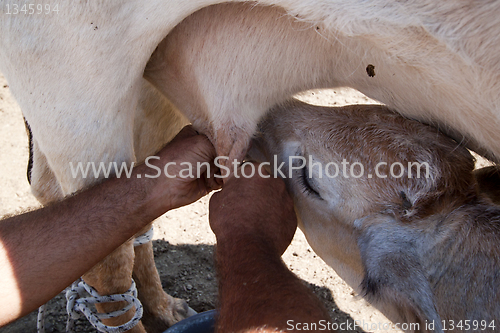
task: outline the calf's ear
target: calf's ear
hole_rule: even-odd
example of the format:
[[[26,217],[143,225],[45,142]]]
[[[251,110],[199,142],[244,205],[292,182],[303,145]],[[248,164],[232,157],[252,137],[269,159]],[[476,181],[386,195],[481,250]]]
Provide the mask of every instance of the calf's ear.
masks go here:
[[[419,323],[421,331],[425,331],[426,323],[434,322],[434,332],[442,332],[441,321],[435,305],[434,295],[428,281],[418,253],[419,235],[417,231],[413,230],[393,216],[384,214],[374,214],[355,221],[355,225],[359,232],[358,241],[364,272],[364,277],[361,285],[365,298],[372,303],[381,305],[385,304],[397,310],[399,316],[404,323]]]

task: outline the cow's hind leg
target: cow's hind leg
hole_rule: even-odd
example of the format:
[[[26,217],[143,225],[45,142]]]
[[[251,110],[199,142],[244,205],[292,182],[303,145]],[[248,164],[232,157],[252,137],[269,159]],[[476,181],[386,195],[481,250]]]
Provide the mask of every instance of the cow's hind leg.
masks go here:
[[[84,280],[91,286],[97,290],[100,295],[120,294],[128,290],[131,286],[132,273],[134,261],[134,252],[132,241],[128,241],[98,264],[85,275]],[[48,164],[46,157],[40,150],[36,139],[33,139],[31,148],[33,161],[33,167],[29,172],[31,180],[32,192],[43,205],[63,199],[64,195],[60,185]],[[135,309],[131,309],[125,314],[116,318],[102,321],[106,325],[116,326],[129,320],[135,312]],[[117,302],[119,303],[99,304],[96,307],[99,312],[109,312],[124,308],[125,302]],[[140,323],[129,332],[146,332]]]
[[[122,294],[128,291],[131,286],[134,257],[133,240],[129,240],[95,266],[83,276],[84,281],[98,291],[99,295],[109,295]],[[135,306],[122,315],[112,318],[102,319],[102,324],[110,326],[119,326],[131,320],[136,312]],[[96,304],[96,308],[99,313],[109,313],[123,309],[128,304],[123,301],[115,302]],[[146,332],[141,322],[128,331],[132,333],[144,333]]]
[[[128,289],[133,275],[138,291],[138,296],[143,306],[142,326],[137,326],[132,332],[142,332],[145,327],[148,333],[162,332],[167,328],[179,321],[194,314],[193,310],[189,308],[184,300],[174,298],[163,291],[160,279],[154,261],[152,242],[135,247],[129,243],[125,244],[85,275],[86,281],[97,289],[101,295],[121,293]],[[143,80],[139,99],[134,120],[133,139],[135,158],[140,162],[156,152],[174,137],[187,122],[185,118],[177,112],[168,100],[147,82]],[[121,318],[106,320],[104,324],[113,325],[119,325],[131,319],[134,313],[130,311]],[[107,304],[98,308],[100,312],[108,312],[121,308],[122,304]],[[147,231],[150,227],[146,227],[137,236]],[[120,267],[119,272],[115,272]]]
[[[175,298],[169,295],[163,291],[160,278],[155,267],[152,242],[148,242],[135,247],[135,262],[133,274],[134,280],[136,281],[139,292],[139,298],[144,306],[144,311],[142,323],[148,332],[163,332],[170,326],[183,319],[196,313],[191,309],[184,300]]]
[[[125,161],[129,166],[136,156],[139,161],[154,153],[174,137],[186,122],[161,95],[144,81],[135,116],[121,114],[109,119],[100,117],[98,122],[80,118],[73,121],[86,129],[85,137],[76,136],[60,141],[56,135],[46,136],[47,132],[57,133],[61,128],[45,129],[41,133],[34,122],[33,167],[31,171],[32,191],[42,204],[60,200],[66,195],[79,189],[91,186],[100,180],[91,174],[91,167],[87,176],[82,178],[80,173],[74,174],[77,164],[81,162],[84,169],[87,163],[95,162],[97,168],[100,161],[106,165],[110,162],[116,162],[119,167]],[[139,248],[135,272],[147,272],[151,274],[136,274],[139,296],[144,306],[144,320],[152,327],[166,327],[192,314],[186,306],[185,302],[172,298],[163,291],[154,262],[150,243]],[[128,290],[131,285],[135,254],[132,243],[128,242],[106,258],[85,275],[86,282],[97,290],[100,295],[120,294]],[[124,323],[126,318],[132,318],[133,310],[117,319],[105,320],[105,324]],[[122,304],[106,304],[98,307],[99,311],[107,312],[122,306]],[[140,333],[144,331],[141,323],[135,330]],[[76,134],[69,128],[65,135]],[[61,120],[50,124],[65,124]],[[43,145],[38,143],[39,135]],[[43,152],[42,147],[49,148]],[[101,128],[107,128],[104,133]]]
[[[96,289],[102,295],[121,293],[127,291],[131,285],[132,272],[134,259],[134,252],[130,241],[123,245],[97,265],[87,274],[85,279],[87,283]],[[33,164],[32,168],[28,171],[31,181],[32,192],[43,205],[63,199],[63,193],[59,184],[54,174],[48,164],[46,157],[40,150],[36,139],[32,139],[30,149],[32,156]],[[104,320],[104,324],[115,326],[129,320],[132,316],[135,310],[133,309],[122,316],[113,320]],[[121,303],[96,305],[99,312],[107,312],[116,310],[123,307],[125,303]],[[132,332],[146,332],[140,323]]]
[[[184,300],[174,298],[163,291],[160,278],[155,266],[153,252],[152,241],[135,247],[135,260],[133,273],[139,293],[139,298],[144,306],[143,323],[148,332],[162,332],[171,325],[195,313]],[[137,160],[142,161],[157,151],[167,142],[171,141],[184,125],[189,122],[175,109],[169,101],[150,84],[144,80],[135,120],[134,129],[134,148]],[[146,232],[150,227],[146,227],[142,232]]]

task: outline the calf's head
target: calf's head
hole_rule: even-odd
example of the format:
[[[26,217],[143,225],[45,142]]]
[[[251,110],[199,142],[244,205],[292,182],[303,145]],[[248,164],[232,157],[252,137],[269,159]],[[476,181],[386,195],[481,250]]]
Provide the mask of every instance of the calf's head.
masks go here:
[[[380,105],[356,105],[334,108],[318,107],[291,100],[273,108],[261,124],[250,154],[253,159],[270,161],[270,167],[275,175],[283,177],[293,198],[300,226],[313,249],[348,283],[357,291],[377,300],[379,309],[392,320],[411,322],[440,321],[431,286],[427,281],[426,262],[421,261],[422,243],[427,242],[430,248],[435,240],[428,241],[421,235],[429,234],[454,210],[476,197],[476,185],[473,173],[474,159],[465,148],[436,129],[405,118]]]
[[[476,193],[473,178],[474,159],[464,147],[442,134],[436,129],[405,118],[379,105],[355,105],[344,107],[330,108],[308,105],[295,99],[274,108],[260,125],[257,139],[253,143],[253,147],[250,156],[270,160],[274,172],[284,178],[295,199],[297,210],[304,224],[309,219],[322,220],[333,219],[342,224],[352,224],[354,220],[375,212],[384,212],[404,221],[412,217],[422,218],[440,212],[445,213],[460,205]]]

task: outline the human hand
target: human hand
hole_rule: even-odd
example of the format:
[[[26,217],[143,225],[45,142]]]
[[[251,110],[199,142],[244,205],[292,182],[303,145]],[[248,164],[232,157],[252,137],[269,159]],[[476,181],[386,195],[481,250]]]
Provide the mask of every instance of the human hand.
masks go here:
[[[178,135],[152,158],[147,159],[145,164],[139,166],[135,172],[149,179],[147,181],[147,191],[153,206],[152,210],[158,210],[162,214],[169,210],[187,205],[199,199],[211,191],[221,187],[213,176],[217,171],[214,162],[216,156],[215,149],[206,136],[198,134],[191,126],[185,126]],[[210,165],[208,169],[206,162]]]
[[[291,242],[296,229],[297,223],[292,200],[285,188],[285,183],[280,178],[263,178],[256,172],[252,178],[239,177],[241,178],[231,177],[224,185],[221,191],[213,195],[210,201],[209,214],[210,225],[217,238],[218,244],[235,241],[239,242],[250,239],[261,239],[273,246],[277,253],[281,256]],[[251,167],[247,162],[243,167],[247,168],[244,173],[250,175]],[[256,164],[253,170],[257,170]]]

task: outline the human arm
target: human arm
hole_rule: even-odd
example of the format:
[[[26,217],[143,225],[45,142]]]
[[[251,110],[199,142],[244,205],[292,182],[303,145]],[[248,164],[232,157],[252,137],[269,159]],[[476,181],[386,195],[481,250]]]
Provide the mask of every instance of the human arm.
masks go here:
[[[153,173],[150,167],[144,164],[134,168],[131,178],[112,179],[41,209],[5,219],[0,222],[0,322],[2,326],[30,312],[53,297],[139,231],[147,224],[167,211],[190,203],[198,199],[217,186],[212,177],[203,177],[198,179],[168,178],[163,175],[157,178],[147,178],[143,175]],[[157,154],[161,159],[151,162],[160,168],[168,162],[176,161],[178,166],[181,162],[212,162],[215,156],[215,150],[206,137],[197,134],[191,127],[183,129],[175,139]],[[169,169],[170,174],[174,174],[180,170],[174,167]]]
[[[282,262],[281,256],[293,238],[297,226],[292,200],[286,191],[284,183],[281,179],[270,178],[264,179],[257,175],[249,179],[233,177],[226,182],[222,190],[212,196],[210,203],[210,224],[217,238],[216,257],[217,272],[219,279],[219,302],[220,306],[217,327],[217,332],[250,332],[266,326],[262,331],[294,330],[287,322],[319,323],[322,319],[326,325],[329,318],[328,313],[321,303],[312,293]]]

